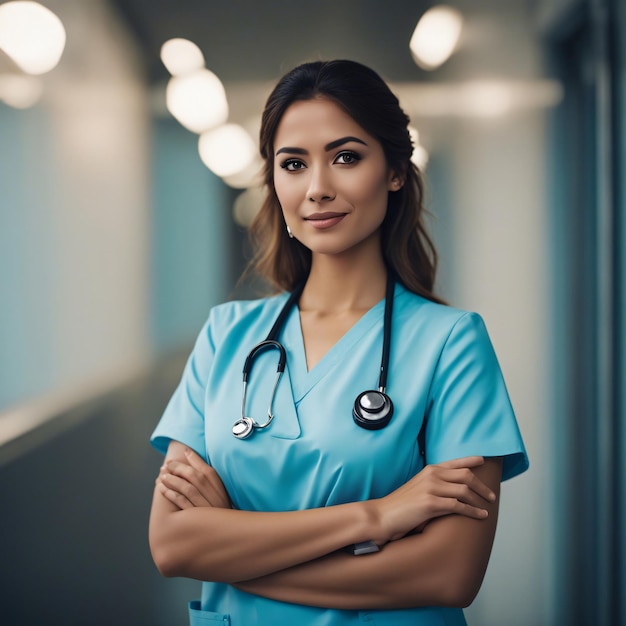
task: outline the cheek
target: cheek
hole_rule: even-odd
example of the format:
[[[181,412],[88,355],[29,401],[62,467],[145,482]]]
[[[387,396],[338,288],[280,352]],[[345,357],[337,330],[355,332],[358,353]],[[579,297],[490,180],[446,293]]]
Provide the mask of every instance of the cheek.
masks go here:
[[[378,210],[385,212],[387,207],[388,199],[388,192],[386,180],[378,179],[378,180],[370,178],[367,182],[356,189],[356,193],[361,204],[369,207],[373,210]]]
[[[280,183],[280,181],[275,181],[274,186],[278,200],[284,212],[294,211],[298,207],[300,200],[300,195],[293,185],[285,185]]]

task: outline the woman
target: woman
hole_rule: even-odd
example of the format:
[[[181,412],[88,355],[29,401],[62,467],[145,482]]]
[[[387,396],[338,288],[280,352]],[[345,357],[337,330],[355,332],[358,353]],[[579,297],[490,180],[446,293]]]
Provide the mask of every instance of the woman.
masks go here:
[[[153,435],[152,444],[168,455],[156,483],[150,523],[150,543],[155,563],[164,575],[196,578],[204,581],[201,601],[190,604],[191,624],[218,622],[239,626],[286,624],[309,626],[358,624],[403,625],[465,624],[462,609],[474,599],[486,570],[496,526],[500,482],[527,469],[527,458],[492,346],[479,316],[442,305],[433,293],[435,253],[423,225],[422,181],[412,162],[407,118],[394,95],[374,71],[351,61],[305,63],[282,78],[267,101],[260,134],[268,196],[252,229],[257,245],[256,268],[284,293],[257,301],[228,303],[215,308],[201,332],[182,379]],[[282,377],[277,368],[282,345],[286,364]],[[255,353],[247,363],[242,393],[242,367],[251,350]],[[271,343],[252,349],[267,337]]]

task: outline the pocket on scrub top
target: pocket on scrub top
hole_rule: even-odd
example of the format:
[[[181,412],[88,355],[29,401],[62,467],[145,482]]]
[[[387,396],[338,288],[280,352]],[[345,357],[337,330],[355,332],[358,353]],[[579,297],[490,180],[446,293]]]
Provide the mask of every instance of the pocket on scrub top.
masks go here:
[[[188,603],[189,612],[190,626],[216,626],[221,623],[224,626],[230,626],[230,617],[226,614],[200,610],[201,605],[199,600],[195,600]]]

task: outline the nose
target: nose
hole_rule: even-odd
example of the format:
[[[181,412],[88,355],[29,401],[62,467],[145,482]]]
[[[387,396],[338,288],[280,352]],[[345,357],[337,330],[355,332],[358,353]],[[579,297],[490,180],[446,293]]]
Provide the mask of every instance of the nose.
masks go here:
[[[310,168],[311,176],[307,193],[308,201],[320,203],[330,201],[334,199],[336,195],[330,173],[326,168],[322,167]]]

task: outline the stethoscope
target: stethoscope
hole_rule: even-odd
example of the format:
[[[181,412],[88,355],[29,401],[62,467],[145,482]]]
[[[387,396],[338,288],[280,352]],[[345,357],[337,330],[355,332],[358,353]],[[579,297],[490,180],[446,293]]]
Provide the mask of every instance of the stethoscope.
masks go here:
[[[279,381],[284,371],[286,362],[286,351],[282,344],[276,339],[290,310],[297,302],[304,288],[304,282],[293,290],[279,314],[266,339],[255,346],[247,356],[243,369],[243,387],[241,411],[241,417],[233,424],[232,431],[236,438],[245,439],[251,436],[254,431],[267,428],[274,419],[272,408]],[[390,350],[391,328],[395,281],[389,272],[386,288],[383,339],[383,345],[378,390],[368,390],[358,394],[353,407],[353,418],[356,424],[368,430],[379,430],[386,426],[392,418],[394,408],[390,397],[385,393]],[[267,418],[264,423],[258,423],[251,417],[245,416],[245,411],[248,379],[255,359],[260,353],[273,349],[278,350],[279,358],[276,377],[269,404]]]

